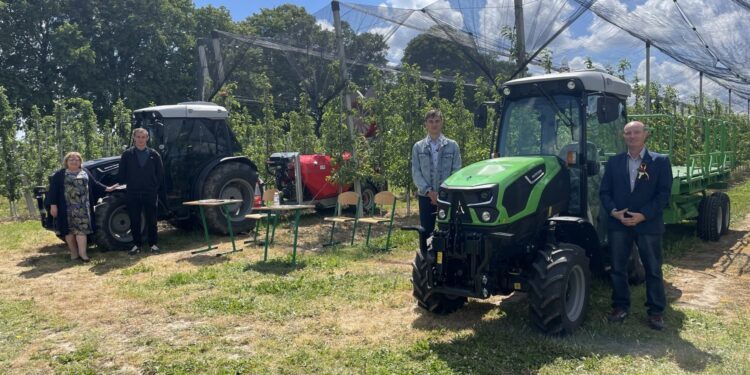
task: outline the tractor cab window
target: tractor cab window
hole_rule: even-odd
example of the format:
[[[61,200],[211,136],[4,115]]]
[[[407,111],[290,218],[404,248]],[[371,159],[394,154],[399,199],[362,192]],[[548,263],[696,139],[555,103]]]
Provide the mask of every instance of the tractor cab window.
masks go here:
[[[501,156],[555,155],[565,160],[567,151],[576,151],[579,137],[580,117],[580,100],[577,96],[565,95],[557,95],[548,97],[532,97],[522,98],[507,102],[503,115],[502,132],[500,139],[499,151]]]
[[[623,128],[626,122],[624,101],[613,96],[602,93],[592,93],[586,96],[586,123],[587,155],[589,167],[587,182],[588,192],[587,196],[589,213],[593,224],[600,235],[600,241],[603,241],[608,214],[601,210],[601,204],[598,193],[607,160],[611,156],[624,151],[626,147],[623,136]]]
[[[587,141],[595,145],[597,153],[597,159],[602,162],[606,162],[609,156],[625,151],[626,147],[623,136],[623,128],[626,122],[624,101],[618,99],[611,109],[617,112],[605,119],[601,112],[606,109],[603,103],[608,97],[601,93],[595,93],[587,96],[586,115],[586,131]],[[609,95],[609,100],[616,99]]]

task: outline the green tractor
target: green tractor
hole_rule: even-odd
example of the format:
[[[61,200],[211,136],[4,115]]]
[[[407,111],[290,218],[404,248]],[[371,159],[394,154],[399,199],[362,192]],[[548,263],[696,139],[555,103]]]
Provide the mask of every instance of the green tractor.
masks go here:
[[[486,299],[493,295],[506,295],[519,291],[528,293],[531,323],[546,334],[569,334],[584,321],[590,294],[591,274],[607,274],[607,214],[601,211],[598,191],[607,157],[627,150],[621,133],[626,121],[626,100],[631,92],[630,86],[620,79],[599,71],[582,71],[538,76],[512,80],[502,85],[503,102],[498,107],[499,130],[492,158],[469,165],[447,178],[438,192],[437,227],[430,238],[421,242],[413,264],[413,293],[420,307],[437,314],[451,313],[465,305],[468,297]],[[631,282],[643,281],[643,268],[635,248],[631,258]],[[476,118],[486,122],[487,110],[485,105]],[[422,227],[405,228],[424,232]]]

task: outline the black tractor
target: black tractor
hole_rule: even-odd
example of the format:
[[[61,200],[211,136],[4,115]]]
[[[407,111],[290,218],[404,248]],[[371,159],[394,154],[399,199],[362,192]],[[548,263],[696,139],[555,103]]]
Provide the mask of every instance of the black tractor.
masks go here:
[[[149,146],[157,150],[162,156],[165,173],[164,189],[159,196],[159,220],[167,220],[176,227],[188,230],[201,225],[197,210],[181,204],[186,201],[208,198],[241,199],[243,203],[228,207],[233,221],[232,225],[235,232],[247,231],[254,223],[245,219],[245,215],[251,212],[255,198],[258,175],[256,165],[245,156],[236,156],[242,149],[226,122],[228,111],[224,108],[209,102],[188,102],[179,104],[145,108],[134,111],[132,128],[141,127],[149,131]],[[97,227],[92,239],[99,247],[109,250],[124,250],[133,244],[130,223],[125,204],[125,187],[103,197],[94,208]],[[114,184],[118,170],[119,155],[87,161],[83,165],[99,180],[107,186]],[[208,229],[215,233],[224,234],[228,233],[227,223],[219,208],[207,208],[205,212]],[[46,229],[55,230],[46,199],[46,187],[36,187],[35,194],[40,211],[42,224]],[[145,234],[146,228],[138,228]]]

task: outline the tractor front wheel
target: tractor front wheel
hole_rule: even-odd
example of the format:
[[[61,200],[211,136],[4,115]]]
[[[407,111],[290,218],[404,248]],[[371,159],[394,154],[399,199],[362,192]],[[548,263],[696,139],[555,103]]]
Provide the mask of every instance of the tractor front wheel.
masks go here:
[[[105,197],[95,208],[96,230],[94,234],[94,241],[98,247],[108,250],[124,250],[129,248],[132,244],[133,239],[132,235],[129,215],[128,215],[126,202],[124,194],[115,194]],[[145,239],[145,221],[142,217],[140,230]]]
[[[561,243],[557,245],[548,244],[545,250],[540,251],[532,266],[533,276],[530,281],[530,313],[532,324],[547,335],[563,335],[572,333],[583,322],[588,306],[590,295],[590,280],[589,261],[584,249],[570,243]]]
[[[434,293],[431,289],[432,287],[429,282],[429,273],[432,272],[432,265],[435,264],[434,259],[429,248],[425,251],[418,250],[412,265],[412,275],[413,295],[417,301],[418,306],[432,313],[443,315],[455,312],[466,304],[468,298],[460,296],[451,296],[440,293]]]

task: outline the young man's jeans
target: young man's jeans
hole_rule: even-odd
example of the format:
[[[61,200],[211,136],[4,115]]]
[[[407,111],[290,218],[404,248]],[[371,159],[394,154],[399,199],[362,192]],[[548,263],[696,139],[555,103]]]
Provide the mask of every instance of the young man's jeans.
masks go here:
[[[625,231],[609,231],[609,242],[612,258],[612,268],[611,277],[613,290],[612,297],[612,308],[619,308],[629,311],[630,305],[630,292],[628,282],[628,261],[634,241],[637,244],[641,260],[645,268],[647,297],[646,306],[648,315],[662,314],[666,306],[666,300],[661,267],[662,263],[661,234],[638,234],[632,229]]]
[[[146,193],[126,192],[126,203],[131,225],[131,231],[133,238],[133,243],[137,246],[142,247],[143,241],[140,229],[141,227],[141,212],[145,220],[145,226],[149,246],[157,245],[157,193]]]
[[[431,236],[433,231],[435,227],[436,219],[437,206],[431,203],[431,199],[427,196],[423,196],[419,195],[418,197],[420,224],[425,230],[425,231],[421,238],[421,241],[424,241]]]

